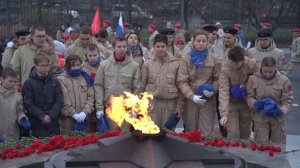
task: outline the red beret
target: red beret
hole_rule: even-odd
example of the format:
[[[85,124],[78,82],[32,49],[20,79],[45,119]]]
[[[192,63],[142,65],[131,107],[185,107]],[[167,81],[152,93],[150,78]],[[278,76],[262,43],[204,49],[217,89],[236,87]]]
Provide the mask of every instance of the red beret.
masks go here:
[[[149,27],[155,30],[156,30],[156,26],[153,24],[149,24]]]
[[[270,28],[272,28],[272,24],[267,22],[262,24],[265,25],[263,26]]]
[[[241,27],[241,24],[234,24],[234,27],[238,29],[242,28]]]
[[[174,27],[177,28],[181,28],[181,24],[175,24]]]
[[[292,29],[292,32],[296,33],[300,33],[300,28],[296,28]]]
[[[124,22],[123,25],[123,27],[125,27],[129,28],[130,26],[130,24],[126,22]]]
[[[108,25],[110,25],[112,23],[108,20],[104,20],[103,22]]]

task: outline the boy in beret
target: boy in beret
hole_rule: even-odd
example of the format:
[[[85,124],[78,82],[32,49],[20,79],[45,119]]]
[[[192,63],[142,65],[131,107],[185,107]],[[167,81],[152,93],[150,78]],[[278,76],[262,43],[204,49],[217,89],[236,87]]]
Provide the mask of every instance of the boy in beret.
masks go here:
[[[219,58],[219,62],[221,66],[227,59],[228,55],[228,51],[235,46],[239,46],[243,47],[241,44],[240,40],[237,34],[238,32],[238,30],[232,26],[227,26],[223,28],[224,33],[222,42],[217,44],[215,48],[213,49],[213,53],[217,54]]]
[[[16,32],[15,31],[16,38],[9,42],[7,45],[3,54],[2,63],[3,68],[10,67],[10,62],[12,58],[15,51],[21,46],[25,45],[26,43],[26,37],[30,34],[29,30],[25,29],[23,29]]]
[[[260,65],[263,58],[268,57],[273,57],[275,58],[277,63],[277,67],[280,72],[284,74],[287,74],[287,61],[285,56],[283,52],[283,50],[277,48],[273,39],[273,31],[269,28],[263,28],[257,32],[257,38],[255,42],[255,47],[254,47],[248,50],[252,58]]]

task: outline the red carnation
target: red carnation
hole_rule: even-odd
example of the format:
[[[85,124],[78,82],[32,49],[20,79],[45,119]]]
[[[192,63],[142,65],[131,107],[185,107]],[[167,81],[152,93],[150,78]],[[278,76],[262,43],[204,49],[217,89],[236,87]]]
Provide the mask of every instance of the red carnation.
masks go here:
[[[15,147],[15,149],[20,149],[21,148],[21,144],[16,144]]]
[[[274,156],[274,152],[271,150],[269,150],[269,156],[272,157]]]
[[[91,72],[90,74],[91,78],[95,78],[96,74],[95,72]]]
[[[276,147],[276,152],[280,153],[281,151],[281,147]]]
[[[244,143],[242,143],[241,146],[242,148],[246,148],[248,146]]]
[[[256,143],[253,142],[253,144],[252,142],[250,146],[253,151],[255,151],[257,147]]]

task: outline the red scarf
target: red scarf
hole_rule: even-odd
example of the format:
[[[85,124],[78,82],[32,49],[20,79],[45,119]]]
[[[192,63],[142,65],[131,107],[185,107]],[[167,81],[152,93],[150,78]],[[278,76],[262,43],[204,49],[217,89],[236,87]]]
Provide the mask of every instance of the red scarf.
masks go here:
[[[124,61],[126,57],[126,53],[121,57],[117,57],[114,52],[114,57],[117,63],[118,62],[123,62]]]

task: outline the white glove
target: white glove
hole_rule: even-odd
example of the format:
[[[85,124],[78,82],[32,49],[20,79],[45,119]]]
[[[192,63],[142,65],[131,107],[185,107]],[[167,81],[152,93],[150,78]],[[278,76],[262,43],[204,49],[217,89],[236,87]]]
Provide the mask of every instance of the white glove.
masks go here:
[[[8,42],[6,47],[9,48],[13,48],[14,43],[15,42],[11,41],[9,42]]]
[[[204,89],[203,94],[208,98],[212,96],[213,96],[213,92],[212,92],[205,90]]]
[[[202,97],[203,96],[195,95],[192,97],[193,102],[197,103],[196,104],[203,105],[207,102],[206,101],[205,99],[201,99]]]
[[[77,122],[79,118],[79,114],[75,113],[77,114],[73,114],[72,116],[73,120],[74,118]]]
[[[100,117],[104,115],[104,112],[102,111],[98,111],[96,112],[96,116],[99,120],[100,118]]]
[[[79,117],[77,121],[79,122],[83,122],[85,119],[87,115],[85,114],[87,113],[81,112],[79,113]]]

